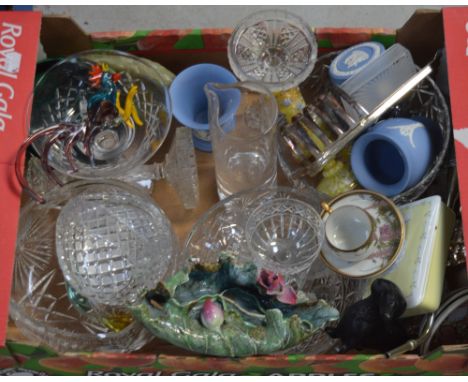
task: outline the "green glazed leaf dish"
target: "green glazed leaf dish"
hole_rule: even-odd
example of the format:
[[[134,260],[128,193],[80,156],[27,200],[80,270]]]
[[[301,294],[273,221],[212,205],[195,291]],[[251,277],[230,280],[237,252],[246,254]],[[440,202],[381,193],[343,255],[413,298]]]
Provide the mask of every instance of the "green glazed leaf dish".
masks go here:
[[[290,348],[307,339],[330,322],[339,319],[339,312],[326,302],[284,284],[284,280],[281,275],[263,269],[259,271],[254,263],[235,264],[234,257],[229,254],[221,254],[217,264],[195,264],[187,272],[182,270],[144,295],[139,304],[131,308],[134,315],[152,334],[177,346],[199,353],[218,356],[240,357],[261,354],[270,354]]]

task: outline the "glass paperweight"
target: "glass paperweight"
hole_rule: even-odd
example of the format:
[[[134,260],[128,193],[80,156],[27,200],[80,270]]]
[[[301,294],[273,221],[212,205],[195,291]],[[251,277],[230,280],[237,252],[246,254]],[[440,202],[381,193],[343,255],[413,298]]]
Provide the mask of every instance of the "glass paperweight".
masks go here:
[[[254,13],[241,21],[233,31],[228,44],[228,56],[231,68],[239,79],[243,81],[260,81],[269,87],[271,91],[276,92],[286,90],[297,86],[308,77],[314,67],[317,55],[317,44],[315,36],[308,25],[298,16],[283,10],[268,10]]]
[[[164,213],[148,196],[117,184],[106,183],[89,185],[84,191],[73,197],[63,206],[57,219],[56,230],[56,248],[59,264],[65,278],[78,294],[94,302],[111,306],[126,306],[132,304],[145,289],[153,288],[166,274],[170,266],[171,258],[176,251],[175,236],[172,231],[171,225]]]
[[[107,305],[99,303],[81,294],[64,276],[60,268],[56,248],[56,234],[57,218],[67,202],[90,188],[95,190],[100,187],[110,195],[114,192],[123,190],[134,198],[145,198],[142,192],[129,185],[113,182],[99,183],[101,182],[76,181],[66,185],[62,188],[56,187],[48,193],[48,201],[44,204],[38,204],[30,200],[21,210],[15,260],[10,307],[10,314],[16,325],[23,334],[59,352],[82,351],[92,351],[129,352],[139,349],[153,338],[133,317],[126,306]],[[156,247],[152,255],[164,263],[169,256],[173,257],[171,261],[175,261],[175,252],[158,253]],[[159,264],[152,272],[156,273],[162,268]]]
[[[42,168],[56,183],[62,184],[53,171],[83,179],[117,178],[127,173],[136,166],[144,163],[160,148],[168,133],[171,122],[171,106],[167,87],[157,68],[144,60],[126,53],[102,50],[104,51],[88,51],[71,56],[61,61],[48,70],[37,83],[34,91],[30,127],[30,136],[23,144],[18,152],[18,159],[28,146],[32,145],[41,159]],[[43,197],[32,190],[21,176],[21,172],[17,171],[20,182],[24,187],[37,201],[44,202]]]

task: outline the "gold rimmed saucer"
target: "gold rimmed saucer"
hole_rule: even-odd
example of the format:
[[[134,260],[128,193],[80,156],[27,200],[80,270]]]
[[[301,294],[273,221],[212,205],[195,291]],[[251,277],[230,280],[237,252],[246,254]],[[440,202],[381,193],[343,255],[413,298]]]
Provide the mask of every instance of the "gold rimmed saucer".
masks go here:
[[[359,279],[377,276],[389,268],[395,261],[402,249],[405,235],[405,225],[403,217],[394,203],[383,195],[368,190],[354,190],[340,195],[327,203],[321,214],[322,219],[325,223],[332,210],[344,206],[356,206],[367,212],[372,218],[375,225],[372,238],[367,245],[354,254],[354,259],[349,253],[349,261],[325,240],[320,255],[325,264],[334,271],[346,277]]]

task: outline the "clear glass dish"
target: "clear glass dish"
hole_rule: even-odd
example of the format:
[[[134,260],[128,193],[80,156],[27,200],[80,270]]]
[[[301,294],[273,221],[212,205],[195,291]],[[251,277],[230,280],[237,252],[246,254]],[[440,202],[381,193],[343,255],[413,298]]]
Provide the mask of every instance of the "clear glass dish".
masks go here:
[[[240,21],[234,30],[229,40],[228,47],[228,56],[231,68],[241,81],[262,81],[270,90],[275,92],[292,88],[297,86],[308,77],[314,67],[317,55],[317,44],[315,36],[308,25],[299,17],[289,12],[277,9],[256,12]]]
[[[386,113],[382,118],[405,118],[422,117],[433,121],[435,128],[431,130],[435,156],[431,166],[420,182],[392,199],[396,204],[404,204],[415,200],[424,193],[433,181],[441,167],[451,139],[451,125],[448,108],[444,98],[438,87],[431,78],[427,77],[423,82],[414,89],[400,102]],[[307,104],[314,105],[321,95],[327,93],[332,85],[329,79],[328,70],[330,63],[339,52],[334,52],[322,56],[318,59],[314,69],[309,77],[301,86],[301,91]],[[298,176],[294,175],[303,167],[302,163],[295,159],[290,148],[284,140],[280,139],[279,148],[279,162],[289,181],[296,187],[316,187],[320,177]],[[349,154],[349,148],[345,148],[338,156],[340,160],[347,161]]]
[[[278,272],[284,276],[287,282],[294,282],[300,289],[304,285],[308,270],[318,255],[324,239],[324,227],[320,216],[313,206],[293,197],[287,198],[280,197],[265,202],[260,201],[257,207],[253,209],[246,222],[246,232],[248,245],[254,261],[259,267]]]
[[[19,225],[10,308],[10,314],[19,330],[27,336],[35,339],[59,352],[80,351],[99,351],[128,352],[138,350],[153,338],[140,323],[134,320],[126,307],[106,305],[94,302],[79,294],[65,279],[59,267],[56,249],[56,222],[61,210],[68,200],[92,187],[103,187],[110,192],[117,189],[124,190],[138,198],[151,199],[142,191],[122,182],[112,181],[102,182],[74,181],[61,188],[57,187],[51,190],[47,203],[41,205],[31,201],[22,208]],[[167,275],[174,271],[173,266],[177,252],[174,245],[173,253],[164,256],[173,257],[166,273]]]
[[[37,82],[34,92],[30,128],[31,135],[55,125],[67,124],[68,130],[56,136],[52,135],[41,137],[33,142],[33,146],[37,153],[44,156],[47,164],[61,173],[83,179],[117,178],[126,174],[136,166],[145,162],[159,149],[168,134],[171,123],[172,110],[168,90],[165,84],[168,80],[162,79],[156,66],[150,64],[145,60],[123,52],[110,50],[91,50],[67,57],[50,68]],[[77,132],[87,124],[88,126],[86,136]]]
[[[181,258],[191,262],[216,263],[220,252],[230,252],[234,253],[243,260],[251,261],[250,250],[247,242],[246,227],[247,221],[253,210],[259,206],[259,202],[265,203],[272,200],[281,198],[286,199],[296,199],[314,207],[318,213],[321,209],[320,203],[325,200],[324,196],[313,189],[309,191],[292,189],[287,187],[271,187],[265,186],[234,194],[215,204],[198,219],[188,236],[183,248]]]

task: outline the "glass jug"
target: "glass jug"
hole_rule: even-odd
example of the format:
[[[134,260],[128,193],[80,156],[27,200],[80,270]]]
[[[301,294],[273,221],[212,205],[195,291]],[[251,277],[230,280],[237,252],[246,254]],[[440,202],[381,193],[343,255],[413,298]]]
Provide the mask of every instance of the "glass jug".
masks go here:
[[[263,185],[276,185],[277,171],[277,129],[276,124],[278,113],[278,107],[274,96],[265,86],[257,82],[239,82],[231,84],[208,83],[204,88],[208,99],[208,108],[210,131],[212,139],[217,185],[219,197],[222,199],[234,193]]]

